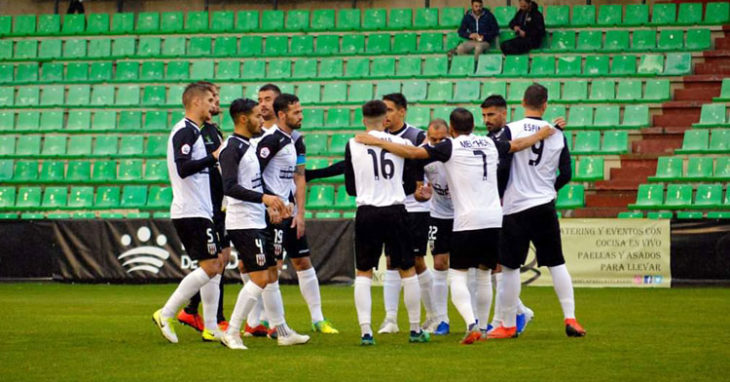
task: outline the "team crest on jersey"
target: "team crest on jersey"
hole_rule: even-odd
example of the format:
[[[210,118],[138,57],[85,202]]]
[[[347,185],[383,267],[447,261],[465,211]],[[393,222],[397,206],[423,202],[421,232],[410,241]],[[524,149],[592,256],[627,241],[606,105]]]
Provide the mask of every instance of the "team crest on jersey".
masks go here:
[[[256,261],[257,265],[262,266],[264,266],[266,262],[266,260],[265,255],[260,253],[256,255]]]
[[[282,244],[274,244],[274,250],[275,254],[277,257],[282,255],[283,251],[283,249]]]
[[[216,255],[217,253],[217,249],[215,243],[208,243],[207,245],[209,254],[212,255]]]
[[[270,152],[269,148],[265,147],[263,147],[260,152],[260,156],[263,158],[267,158],[270,154]]]
[[[189,154],[191,150],[191,146],[188,144],[184,144],[181,148],[181,150],[182,154],[187,155]]]

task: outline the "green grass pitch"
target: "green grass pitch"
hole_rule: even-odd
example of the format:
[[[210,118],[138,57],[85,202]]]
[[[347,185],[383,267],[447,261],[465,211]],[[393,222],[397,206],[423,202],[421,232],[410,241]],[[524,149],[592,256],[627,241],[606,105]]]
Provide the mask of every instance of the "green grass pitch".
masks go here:
[[[309,344],[291,348],[279,348],[269,339],[244,339],[249,351],[231,351],[218,344],[202,343],[198,334],[188,327],[176,326],[180,344],[168,344],[152,324],[151,315],[174,289],[175,285],[74,285],[50,283],[0,283],[0,303],[5,308],[1,314],[4,331],[0,340],[0,380],[5,381],[307,381],[399,380],[449,381],[458,380],[545,381],[722,380],[730,374],[730,289],[684,289],[650,290],[628,289],[576,289],[577,316],[588,332],[585,338],[566,338],[559,305],[551,288],[528,287],[523,290],[523,301],[537,313],[525,334],[516,340],[490,341],[468,346],[458,345],[465,324],[451,306],[452,335],[435,338],[428,344],[407,344],[407,334],[376,335],[377,346],[366,348],[359,347],[359,334],[351,287],[327,286],[322,288],[324,313],[343,332],[338,335],[313,334]],[[309,334],[309,314],[297,286],[283,286],[287,320],[292,328]],[[377,328],[383,317],[382,288],[373,288],[373,324]],[[225,310],[229,315],[240,285],[226,285]],[[399,312],[401,331],[407,330],[407,314],[402,305]]]

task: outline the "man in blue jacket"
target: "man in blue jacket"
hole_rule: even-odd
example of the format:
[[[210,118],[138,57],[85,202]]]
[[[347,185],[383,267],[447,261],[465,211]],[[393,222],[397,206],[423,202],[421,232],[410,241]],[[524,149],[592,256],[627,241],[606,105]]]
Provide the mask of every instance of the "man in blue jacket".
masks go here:
[[[488,49],[494,42],[495,37],[499,35],[499,28],[495,17],[489,10],[484,9],[482,0],[471,0],[471,10],[465,13],[458,31],[459,36],[466,40],[459,45],[455,50],[456,54],[462,55],[471,53],[473,52],[476,58]],[[454,54],[454,50],[449,52],[450,56]]]

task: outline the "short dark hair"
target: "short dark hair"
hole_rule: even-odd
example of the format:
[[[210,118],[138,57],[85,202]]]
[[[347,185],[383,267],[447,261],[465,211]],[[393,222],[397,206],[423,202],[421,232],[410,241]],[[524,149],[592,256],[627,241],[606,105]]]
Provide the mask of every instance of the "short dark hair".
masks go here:
[[[481,0],[473,0],[471,1],[472,5],[474,3],[478,3],[483,4],[483,1]]]
[[[238,98],[232,102],[229,109],[230,115],[234,122],[235,122],[238,117],[243,114],[246,115],[250,115],[253,110],[258,104],[257,102],[251,99],[247,98]]]
[[[287,112],[290,105],[300,102],[297,96],[292,94],[284,93],[278,96],[274,101],[273,106],[274,111],[277,116],[280,111]]]
[[[183,93],[182,98],[183,104],[186,108],[194,98],[202,96],[207,92],[212,92],[208,86],[206,85],[195,82],[196,83],[191,83],[187,85]]]
[[[494,107],[505,108],[507,107],[507,103],[505,99],[500,95],[491,95],[485,99],[481,104],[481,108],[485,108]]]
[[[447,128],[448,130],[448,124],[444,119],[440,118],[436,118],[432,120],[431,120],[427,127],[429,127],[432,125],[438,125],[444,128]]]
[[[548,89],[538,83],[534,83],[525,90],[523,100],[526,106],[532,108],[537,109],[543,106],[547,102],[548,98]]]
[[[280,88],[276,85],[271,83],[268,83],[259,88],[258,92],[265,91],[272,91],[279,95],[281,94],[281,92]]]
[[[379,100],[373,100],[365,103],[362,107],[362,113],[363,117],[370,118],[375,118],[384,116],[386,114],[387,108],[384,102]]]
[[[382,97],[383,101],[387,100],[392,102],[398,107],[403,109],[407,109],[407,100],[405,96],[401,93],[389,93],[391,94],[387,94]]]
[[[474,128],[474,118],[472,113],[468,110],[464,108],[458,107],[453,110],[450,115],[450,123],[452,128],[456,131],[462,133],[471,133]]]

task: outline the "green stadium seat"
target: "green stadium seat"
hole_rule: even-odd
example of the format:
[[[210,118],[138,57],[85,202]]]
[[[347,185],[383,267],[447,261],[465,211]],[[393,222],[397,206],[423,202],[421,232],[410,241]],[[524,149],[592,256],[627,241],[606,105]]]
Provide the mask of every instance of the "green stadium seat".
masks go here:
[[[104,136],[97,136],[95,140],[95,144],[93,148],[92,154],[95,156],[107,156],[116,155],[118,152],[118,137],[115,135],[108,135]]]
[[[117,63],[115,75],[115,81],[120,82],[133,82],[138,80],[139,76],[139,62],[133,61],[126,61]]]
[[[555,71],[556,65],[554,56],[536,56],[532,58],[532,63],[530,69],[530,76],[537,77],[552,77],[555,75]]]
[[[321,102],[328,104],[340,104],[344,103],[347,98],[347,83],[343,82],[329,82],[325,83],[322,92]],[[348,125],[349,123],[349,116],[348,118]]]
[[[712,44],[711,34],[709,29],[693,29],[687,31],[685,48],[688,50],[692,50],[696,51],[703,50],[708,50],[711,48]]]
[[[403,56],[399,58],[398,63],[395,74],[395,77],[404,78],[413,78],[421,76],[421,57],[417,56]]]
[[[636,203],[627,205],[629,209],[654,209],[661,208],[664,200],[664,185],[660,183],[661,184],[645,184],[639,185],[637,196]]]
[[[160,19],[160,33],[165,34],[173,34],[182,32],[184,28],[184,17],[183,12],[162,12]]]
[[[5,112],[0,112],[0,131],[12,131],[15,125],[15,113],[12,111],[3,111]]]
[[[335,29],[335,11],[332,9],[318,9],[318,10],[312,10],[311,21],[309,29],[313,31],[331,31]]]
[[[363,82],[359,83],[352,83],[349,88],[348,103],[359,104],[363,104],[368,101],[373,99],[373,84],[369,82]]]
[[[215,39],[214,48],[214,56],[221,57],[235,57],[238,53],[238,42],[236,37],[219,37]]]
[[[517,56],[510,55],[505,57],[503,67],[502,77],[512,77],[519,78],[527,76],[529,60],[529,56],[525,55],[521,55]]]
[[[112,209],[120,207],[120,191],[119,187],[113,186],[106,186],[104,187],[98,187],[96,191],[96,196],[94,204],[94,209]]]
[[[231,104],[235,100],[243,97],[243,87],[240,85],[223,85],[220,89],[220,104],[227,106]],[[235,62],[237,64],[239,63]]]
[[[362,22],[362,29],[367,31],[382,30],[386,28],[386,10],[381,8],[369,8],[364,11]]]
[[[616,94],[616,101],[623,102],[638,102],[642,100],[642,82],[638,80],[619,80],[618,82]]]
[[[14,207],[15,203],[16,195],[16,191],[15,187],[0,186],[0,210],[5,209],[9,209]]]
[[[723,192],[721,184],[700,184],[697,188],[694,202],[691,207],[697,209],[703,209],[722,208],[722,196]]]
[[[301,80],[306,79],[312,79],[317,77],[317,59],[301,59],[297,60],[294,60],[294,67],[292,75],[292,78]]]
[[[448,70],[448,57],[437,57],[427,57],[424,62],[422,76],[429,78],[446,77]]]
[[[632,55],[618,55],[613,57],[611,67],[611,74],[617,76],[630,76],[636,74],[636,56]]]
[[[694,130],[689,130],[685,131],[684,135],[682,148],[675,150],[675,153],[700,153],[708,150],[709,133],[709,129],[696,129]]]
[[[356,55],[364,53],[365,49],[365,36],[361,34],[345,34],[342,38],[342,43],[340,53],[344,55]]]
[[[147,58],[153,58],[161,56],[161,38],[157,37],[140,37],[136,56]]]
[[[131,57],[135,56],[136,52],[136,43],[135,38],[129,37],[122,37],[113,39],[112,50],[112,57],[120,58]]]
[[[658,3],[653,6],[652,11],[652,15],[650,24],[655,25],[671,25],[676,23],[677,10],[676,9],[676,4],[670,3],[664,4]]]
[[[353,134],[333,134],[331,140],[329,148],[329,155],[344,155],[346,145],[349,139],[353,137]]]
[[[12,107],[15,103],[15,91],[14,87],[10,86],[8,87],[0,87],[0,107]]]
[[[40,92],[40,87],[36,86],[20,87],[15,101],[15,105],[21,107],[27,107],[36,106],[39,104]]]
[[[76,157],[87,157],[91,155],[92,151],[92,136],[88,135],[77,135],[69,137],[67,152],[67,156]]]
[[[391,30],[400,30],[409,29],[413,27],[412,19],[413,19],[412,9],[394,8],[390,9],[390,13],[387,24],[387,28]],[[367,18],[367,12],[366,15]]]
[[[574,81],[567,81],[564,83],[562,96],[561,100],[565,102],[584,102],[588,97],[588,82],[581,80]]]
[[[15,131],[20,131],[35,132],[39,130],[40,113],[36,111],[30,112],[22,112],[18,113],[18,120],[15,127]]]
[[[580,208],[585,205],[585,189],[583,185],[569,184],[559,190],[556,203],[556,207],[559,209],[571,209]]]
[[[251,32],[257,30],[259,27],[259,12],[256,10],[244,10],[239,12],[238,10],[235,25],[235,32]]]
[[[428,29],[433,29],[439,27],[439,9],[435,8],[417,8],[415,12],[415,19],[413,23],[413,29],[419,30]],[[458,12],[464,12],[460,9],[456,8]],[[443,14],[444,9],[442,9]]]
[[[64,95],[65,91],[63,85],[48,85],[43,87],[43,91],[41,94],[40,102],[40,106],[47,107],[60,106],[64,104]],[[69,102],[69,105],[73,105],[73,103]],[[88,103],[88,96],[87,98],[87,105]]]
[[[337,18],[336,23],[336,30],[343,31],[348,31],[359,30],[361,26],[361,13],[360,9],[339,9]]]
[[[88,105],[90,102],[91,85],[72,85],[68,87],[68,94],[66,100],[66,105],[71,106],[77,106],[82,107]]]
[[[716,129],[712,132],[708,149],[708,153],[730,153],[730,129]]]
[[[372,66],[370,74],[370,78],[392,78],[395,74],[395,57],[377,57],[372,60]]]
[[[667,187],[667,191],[665,200],[662,207],[670,209],[678,209],[689,208],[692,203],[692,186],[683,184],[669,184]]]
[[[148,137],[144,152],[146,157],[163,157],[166,155],[167,145],[167,136],[161,135],[157,135],[153,136]],[[176,123],[177,121],[173,119],[173,123]]]
[[[125,156],[138,157],[142,156],[144,152],[143,148],[144,142],[144,136],[128,135],[122,135],[120,140],[119,147],[118,156]]]
[[[43,146],[41,153],[42,157],[57,157],[62,156],[66,154],[66,136],[46,135],[44,139]]]
[[[584,70],[582,74],[583,76],[594,77],[604,77],[609,75],[609,57],[604,55],[600,56],[595,56],[591,55],[586,57]],[[576,76],[580,75],[581,65],[581,60],[580,56],[559,56],[557,72],[558,76]]]
[[[666,61],[664,70],[663,75],[685,75],[691,73],[692,65],[692,58],[690,53],[668,53],[666,56]]]
[[[550,51],[559,52],[572,52],[576,50],[576,37],[574,31],[553,31],[550,43]],[[537,58],[538,56],[534,57]]]
[[[156,82],[160,79],[164,77],[164,63],[161,61],[146,61],[141,64],[140,78],[142,81],[151,82]]]
[[[661,51],[670,51],[683,50],[684,46],[684,31],[680,30],[661,30],[659,34],[659,43],[658,41],[657,49]]]
[[[109,19],[109,15],[105,13],[95,13],[88,15],[88,23],[86,27],[86,33],[90,35],[99,35],[108,34],[110,25]],[[82,34],[81,32],[76,34]]]
[[[240,56],[260,56],[262,53],[262,41],[263,41],[261,36],[242,36],[240,40],[240,44],[239,53]]]
[[[570,108],[567,123],[569,128],[578,128],[589,127],[593,125],[593,108],[589,106],[574,106]]]
[[[142,12],[138,14],[137,20],[137,24],[135,32],[141,34],[151,34],[159,32],[160,22],[160,17],[159,13],[155,12]]]
[[[62,111],[46,111],[41,113],[40,124],[40,130],[46,132],[60,131],[63,130],[64,114]]]
[[[187,12],[187,16],[184,29],[185,33],[202,33],[208,31],[209,23],[209,13],[206,11],[198,11],[194,12]]]
[[[104,38],[105,39],[91,39],[88,43],[87,58],[96,59],[106,59],[112,55],[112,40]],[[111,65],[111,61],[105,64]]]
[[[89,79],[89,64],[85,62],[80,63],[68,63],[67,67],[66,80],[69,82],[87,82]]]
[[[39,67],[38,63],[34,62],[35,63],[28,63],[18,64],[17,69],[16,79],[16,83],[33,83],[38,81],[38,77]]]
[[[650,51],[655,50],[657,46],[656,39],[656,30],[634,30],[632,38],[631,50],[641,52]]]
[[[33,14],[16,15],[15,18],[11,35],[16,36],[30,36],[36,34],[36,16],[37,15]]]
[[[481,83],[478,81],[455,81],[455,88],[453,92],[453,97],[449,101],[456,103],[472,103],[476,102],[480,100],[480,93]]]
[[[190,40],[189,46],[187,51],[187,55],[193,57],[208,57],[212,55],[212,37],[199,37],[191,37]]]
[[[43,14],[38,16],[38,26],[36,35],[54,35],[60,33],[61,27],[60,16],[57,14]]]
[[[604,133],[602,146],[601,147],[601,152],[605,155],[609,155],[613,154],[615,155],[629,153],[629,141],[627,132],[623,131],[608,131]]]
[[[24,59],[22,60],[31,59],[35,59],[38,55],[38,42],[34,40],[22,40],[15,43],[15,54],[12,56],[16,59]],[[53,56],[48,58],[54,58]]]
[[[576,47],[576,51],[589,52],[594,52],[602,50],[603,31],[581,31],[578,35],[578,41]]]
[[[328,134],[307,134],[305,140],[307,149],[307,153],[311,155],[321,155],[326,154],[328,145],[327,147]],[[307,169],[316,169],[326,167],[329,165],[326,159],[317,158],[307,159]]]
[[[265,78],[264,72],[265,74],[266,62],[263,60],[256,60],[252,61],[244,61],[243,65],[243,69],[241,72],[241,78],[251,80],[256,79]]]
[[[132,34],[134,31],[134,13],[116,13],[112,15],[111,29],[109,33],[116,35],[123,35]]]
[[[285,25],[284,18],[284,11],[278,10],[266,10],[262,12],[261,25],[260,30],[263,32],[273,32],[280,31],[284,30]]]
[[[499,75],[502,71],[502,55],[490,54],[488,55],[480,55],[478,61],[477,67],[474,76],[483,77],[490,77]]]
[[[544,114],[543,119],[547,121],[551,121],[558,117],[563,117],[563,118],[567,115],[566,111],[566,107],[561,105],[551,105],[549,106],[548,106]]]
[[[622,16],[623,10],[621,4],[612,5],[608,4],[604,4],[599,6],[598,14],[597,25],[602,26],[614,26],[621,25],[622,21]]]
[[[303,110],[303,128],[308,129],[320,129],[324,127],[324,109],[313,109],[309,108]]]
[[[444,51],[443,38],[443,33],[424,33],[421,34],[418,46],[418,53],[435,53]]]
[[[600,147],[601,133],[598,131],[583,131],[576,134],[575,143],[572,150],[574,154],[597,154],[601,152]]]
[[[640,219],[644,217],[643,213],[639,211],[626,211],[624,212],[620,212],[617,217],[620,219]]]
[[[436,103],[443,103],[451,101],[454,95],[453,92],[453,85],[451,81],[431,81],[428,86],[428,90],[426,100],[427,102]]]
[[[17,161],[15,165],[15,170],[13,176],[13,182],[18,183],[25,183],[34,182],[38,180],[39,174],[39,166],[38,161],[34,160],[29,161]]]
[[[497,21],[500,28],[507,28],[510,22],[517,12],[517,8],[513,6],[496,6],[493,13]],[[567,14],[565,20],[567,25],[568,16]],[[464,13],[462,12],[461,16],[463,17]],[[462,21],[460,17],[459,22]],[[547,20],[546,18],[546,26],[547,24]],[[550,26],[554,26],[552,23]]]
[[[681,179],[683,176],[683,159],[680,157],[666,156],[658,158],[656,174],[648,178],[649,181],[675,181]]]
[[[709,180],[712,178],[713,166],[713,162],[714,162],[712,157],[690,157],[687,166],[686,174],[683,178],[686,180],[693,180],[698,181]]]
[[[141,180],[142,176],[142,170],[143,164],[142,160],[134,159],[128,159],[126,160],[121,160],[119,163],[119,168],[117,177],[117,181],[129,182],[133,181],[137,181]]]
[[[474,75],[474,70],[475,66],[474,57],[470,55],[466,55],[462,56],[455,56],[451,61],[451,66],[449,70],[448,77],[457,77],[461,78]]]
[[[13,51],[14,53],[13,45],[13,41],[8,39],[0,39],[0,59],[4,60],[9,60],[13,58]],[[58,46],[60,52],[60,41],[58,41]],[[55,40],[43,40],[46,41],[57,41]],[[60,55],[51,56],[51,57],[56,57]],[[0,21],[3,16],[0,15]]]
[[[41,82],[63,82],[64,66],[62,63],[44,63],[42,67],[42,71],[40,79]],[[0,82],[12,82],[12,72],[13,68],[12,65],[6,65],[10,67],[9,78],[4,79],[0,79]],[[4,68],[0,68],[0,72],[2,72]],[[15,82],[19,84],[19,81]]]
[[[605,38],[605,42],[603,48],[604,51],[613,52],[621,52],[629,50],[629,31],[625,30],[617,30],[611,29],[606,31]]]
[[[142,113],[139,111],[122,111],[119,113],[119,117],[118,130],[121,132],[134,132],[140,130],[142,127]]]
[[[401,93],[401,83],[397,81],[381,81],[377,83],[376,88],[375,99],[381,99],[385,95],[393,93]]]
[[[366,78],[369,76],[369,72],[370,60],[367,58],[351,58],[347,60],[345,71],[345,78],[358,79]]]
[[[607,106],[597,107],[595,113],[595,118],[593,126],[599,128],[615,128],[620,126],[619,119],[620,112],[619,107],[620,106],[614,105]]]
[[[701,127],[709,127],[726,126],[728,125],[726,105],[722,104],[703,104],[701,110],[700,121],[692,126]]]
[[[291,41],[291,45],[290,49],[289,54],[293,56],[307,56],[313,54],[314,46],[314,40],[313,36],[309,35],[303,36],[292,36]]]
[[[350,127],[350,109],[327,109],[327,116],[324,125],[325,128],[334,129],[342,129]]]
[[[517,103],[521,102],[524,97],[524,91],[533,83],[530,81],[516,81],[510,83],[509,90],[506,97],[508,102],[513,103],[517,102]]]
[[[110,160],[104,161],[96,161],[94,164],[91,181],[95,183],[107,183],[115,181],[117,176],[117,166],[116,161]]]
[[[16,144],[16,136],[0,135],[0,155],[11,155],[15,154]]]
[[[309,26],[310,12],[307,10],[289,10],[286,15],[285,30],[288,31],[295,32],[308,30]]]
[[[594,5],[576,5],[572,7],[571,26],[578,27],[584,27],[593,26],[596,22],[596,9]]]
[[[635,128],[646,127],[650,125],[650,116],[649,109],[647,105],[636,105],[625,107],[624,112],[624,116],[623,120],[622,127],[627,128]]]
[[[14,161],[10,159],[0,159],[0,182],[6,183],[12,179],[14,170]]]
[[[0,83],[12,83],[14,80],[14,73],[15,69],[12,64],[0,64]],[[56,66],[60,65],[63,70],[63,64],[52,64]],[[50,64],[44,64],[44,71],[46,66]],[[63,77],[63,73],[61,71],[61,78]]]
[[[115,100],[115,106],[138,106],[140,103],[140,90],[139,85],[120,85],[118,87],[117,94]]]
[[[146,208],[157,209],[168,209],[172,202],[172,191],[171,187],[165,186],[150,186],[148,195],[147,199]]]
[[[315,54],[318,56],[326,56],[338,54],[340,49],[339,45],[340,43],[338,35],[319,35],[316,39]]]
[[[169,87],[168,92],[166,105],[169,106],[179,105],[182,100],[182,95],[184,91],[184,85],[173,85]]]
[[[147,160],[145,164],[144,175],[144,181],[149,182],[158,182],[165,183],[169,182],[169,176],[166,161],[164,160]]]
[[[721,156],[723,157],[718,157],[713,175],[713,180],[721,180],[725,181],[730,180],[730,156]]]
[[[12,16],[8,15],[0,15],[0,36],[5,36],[10,34],[12,29]]]
[[[167,111],[148,111],[145,113],[143,129],[147,132],[158,131],[164,132],[169,130],[168,115]]]
[[[640,75],[648,75],[653,76],[662,74],[664,71],[664,56],[660,54],[659,55],[653,54],[646,54],[640,56],[639,64],[636,72]]]
[[[701,24],[702,20],[702,11],[703,5],[700,3],[683,3],[679,5],[679,9],[677,17],[677,24],[682,25],[694,25]]]
[[[723,24],[730,22],[730,3],[724,2],[711,2],[706,4],[704,24],[714,24],[718,25]]]
[[[62,55],[62,40],[52,40],[48,39],[46,40],[42,40],[38,48],[37,58],[44,60],[51,60],[60,58]],[[31,58],[36,58],[36,54],[35,52],[37,43],[34,41],[19,41],[15,51],[14,57],[22,59]],[[8,60],[10,55],[9,53],[12,52],[12,41],[8,41],[10,51],[7,55]],[[25,56],[32,56],[30,57],[23,57]]]
[[[580,158],[575,176],[572,180],[579,181],[596,181],[604,179],[604,157],[585,156]]]
[[[85,131],[90,129],[90,123],[91,117],[89,111],[74,110],[76,111],[69,111],[68,118],[66,126],[66,130],[72,132],[78,132]]]
[[[404,81],[403,83],[402,92],[403,94],[409,102],[420,102],[426,100],[427,94],[427,81],[422,81],[412,80],[410,81]]]
[[[354,209],[357,207],[356,202],[356,198],[351,196],[347,194],[346,187],[343,185],[339,185],[337,188],[337,192],[336,197],[334,201],[334,207],[340,209]]]
[[[264,39],[264,54],[268,56],[283,56],[288,54],[288,46],[289,42],[288,40],[288,36],[269,36]]]
[[[68,189],[64,186],[60,187],[46,187],[44,191],[42,200],[41,207],[45,209],[56,209],[65,208],[67,204],[68,200]]]
[[[19,187],[18,189],[17,198],[15,203],[15,207],[20,209],[27,210],[31,210],[39,208],[41,203],[41,187]]]
[[[570,6],[564,5],[545,6],[544,20],[546,27],[553,28],[557,27],[561,27],[569,25],[570,17]],[[515,13],[513,11],[507,20],[507,24],[500,23],[500,26],[506,26],[511,20]]]
[[[373,55],[386,54],[390,52],[391,48],[391,38],[390,34],[384,33],[375,33],[368,36],[366,48],[366,52]]]
[[[234,80],[240,78],[240,62],[236,61],[222,61],[218,63],[216,75],[216,79],[221,80]]]
[[[234,17],[235,15],[233,11],[217,11],[212,13],[209,30],[214,33],[227,33],[234,30]]]
[[[671,99],[670,87],[670,80],[646,80],[646,86],[645,93],[642,101],[651,102],[655,102],[666,101]]]
[[[334,186],[330,185],[314,185],[310,187],[306,204],[307,208],[315,210],[332,208],[334,203]]]
[[[114,86],[110,85],[93,85],[90,102],[91,106],[105,107],[114,104]]]
[[[190,73],[190,78],[194,80],[212,80],[214,77],[214,72],[215,62],[212,60],[202,60],[198,61],[193,61]]]

